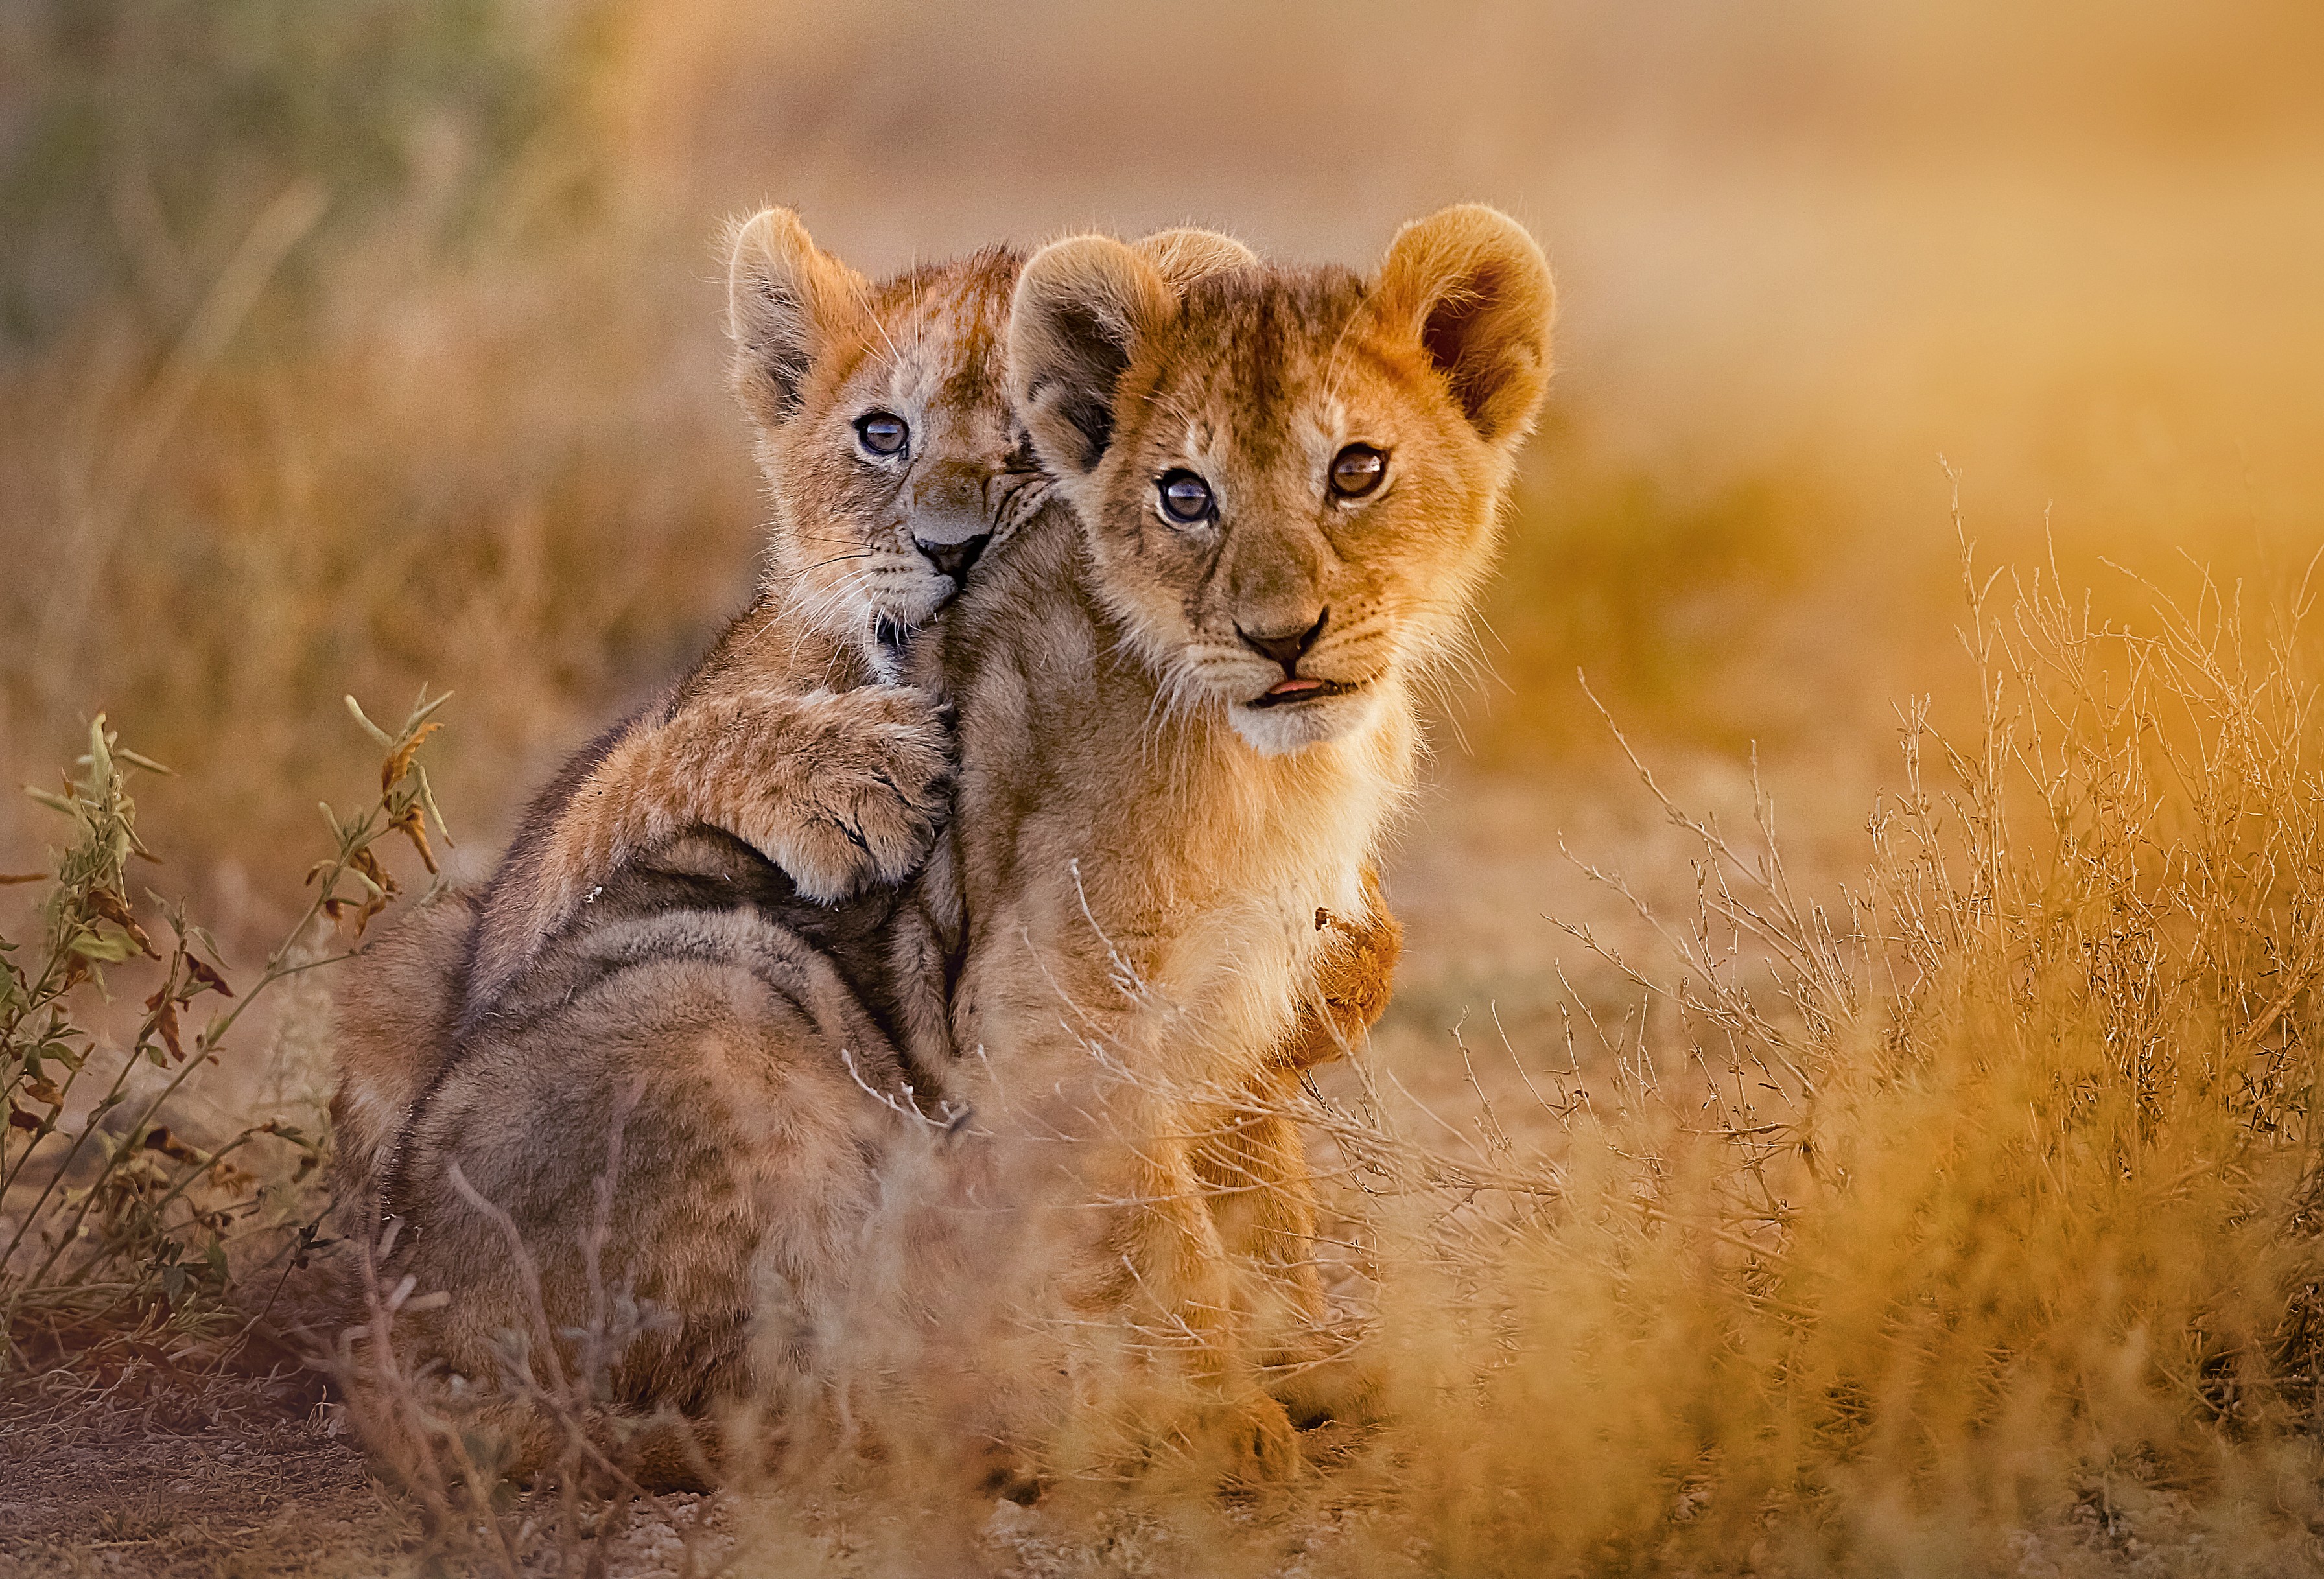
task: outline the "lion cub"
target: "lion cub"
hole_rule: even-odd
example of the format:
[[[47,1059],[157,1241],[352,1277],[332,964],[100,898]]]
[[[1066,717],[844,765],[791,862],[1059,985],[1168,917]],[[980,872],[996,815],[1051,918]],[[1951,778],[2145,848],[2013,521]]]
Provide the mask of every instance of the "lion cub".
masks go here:
[[[598,742],[541,798],[484,900],[451,894],[381,939],[343,999],[338,1175],[346,1200],[374,1202],[407,1223],[386,1272],[456,1297],[399,1329],[456,1374],[490,1380],[499,1332],[527,1329],[527,1298],[495,1228],[460,1193],[506,1205],[560,1328],[586,1316],[581,1243],[607,1133],[628,1128],[630,1153],[610,1227],[610,1264],[678,1325],[625,1353],[613,1385],[622,1405],[702,1411],[787,1375],[786,1311],[808,1311],[849,1264],[848,1229],[871,1196],[881,1110],[859,1087],[892,1091],[904,1073],[887,977],[917,981],[943,1022],[945,973],[886,968],[885,950],[919,886],[891,886],[920,859],[945,796],[944,724],[933,694],[893,683],[936,655],[913,634],[993,564],[990,549],[1040,512],[1051,487],[1009,413],[1001,361],[1019,255],[996,249],[875,287],[816,248],[791,215],[770,210],[737,229],[729,301],[737,390],[754,421],[778,508],[763,595],[671,697]],[[1379,1016],[1396,939],[1383,911],[1353,946],[1327,951],[1312,1019],[1285,1042],[1266,1084],[1340,1048]],[[1180,282],[1249,255],[1225,238],[1180,231],[1137,244],[1146,265]],[[540,1441],[511,1399],[521,1464]]]
[[[954,596],[982,550],[1041,507],[1049,485],[1019,441],[998,386],[1000,338],[1019,255],[998,249],[923,267],[879,286],[817,246],[794,213],[773,208],[733,226],[728,238],[731,383],[751,421],[774,507],[761,592],[700,665],[665,697],[584,747],[531,803],[500,867],[484,888],[442,894],[375,942],[344,989],[335,1132],[344,1195],[394,1205],[410,1131],[465,1041],[519,1007],[513,995],[547,946],[590,907],[606,911],[614,878],[649,851],[677,851],[728,887],[740,873],[763,900],[764,876],[690,833],[712,828],[763,855],[800,903],[784,907],[794,917],[908,874],[921,859],[947,804],[949,735],[935,696],[895,681],[899,653],[913,632]],[[833,921],[868,936],[883,919],[837,904]]]
[[[1493,559],[1503,494],[1547,383],[1553,283],[1538,245],[1505,215],[1468,205],[1407,225],[1374,272],[1255,264],[1179,283],[1113,239],[1083,235],[1052,244],[1024,264],[1010,319],[1010,394],[1067,505],[1029,522],[947,619],[962,752],[956,811],[945,835],[968,918],[964,962],[952,996],[955,1039],[991,1076],[979,1104],[1029,1103],[1024,1146],[1014,1185],[1078,1242],[1079,1273],[1061,1288],[1095,1365],[1119,1364],[1157,1384],[1142,1432],[1244,1476],[1289,1473],[1298,1462],[1279,1381],[1314,1290],[1293,1265],[1313,1221],[1314,1195],[1290,1125],[1249,1115],[1335,941],[1314,918],[1372,914],[1367,862],[1410,784],[1418,747],[1416,688],[1456,641]]]
[[[539,949],[610,875],[636,855],[698,826],[731,832],[783,871],[799,897],[826,905],[906,878],[923,858],[946,807],[948,739],[936,697],[896,681],[899,650],[962,586],[982,553],[1041,506],[1049,485],[1028,454],[1016,449],[1004,406],[993,397],[1000,326],[989,315],[1020,260],[998,248],[914,272],[880,287],[816,246],[794,214],[770,208],[736,228],[731,243],[729,328],[733,341],[733,387],[758,431],[757,450],[776,510],[761,595],[670,696],[593,743],[537,801],[493,882],[480,919],[466,994],[466,1020],[488,1010]]]

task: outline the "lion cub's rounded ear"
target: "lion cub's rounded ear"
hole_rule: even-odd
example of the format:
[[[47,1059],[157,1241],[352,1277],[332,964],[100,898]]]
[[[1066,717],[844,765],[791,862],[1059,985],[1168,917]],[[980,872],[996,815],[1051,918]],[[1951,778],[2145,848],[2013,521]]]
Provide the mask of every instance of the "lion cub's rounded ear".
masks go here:
[[[736,347],[732,378],[735,392],[753,420],[763,428],[776,427],[797,411],[809,368],[837,336],[860,324],[868,313],[869,284],[861,274],[817,247],[795,212],[772,207],[729,227],[729,334]]]
[[[1139,337],[1167,322],[1176,312],[1176,296],[1164,274],[1137,249],[1111,236],[1080,235],[1048,244],[1027,262],[1015,288],[1008,338],[1009,393],[1044,463],[1061,476],[1085,474],[1096,466],[1113,436],[1115,388]]]
[[[1238,239],[1219,232],[1194,227],[1176,227],[1156,232],[1133,244],[1133,248],[1154,266],[1176,292],[1204,278],[1259,263],[1258,254]]]
[[[1489,443],[1510,448],[1529,430],[1549,381],[1554,290],[1548,264],[1536,241],[1515,220],[1490,207],[1466,203],[1406,225],[1394,240],[1371,290],[1382,320],[1409,329],[1445,380],[1452,396],[1478,432]]]

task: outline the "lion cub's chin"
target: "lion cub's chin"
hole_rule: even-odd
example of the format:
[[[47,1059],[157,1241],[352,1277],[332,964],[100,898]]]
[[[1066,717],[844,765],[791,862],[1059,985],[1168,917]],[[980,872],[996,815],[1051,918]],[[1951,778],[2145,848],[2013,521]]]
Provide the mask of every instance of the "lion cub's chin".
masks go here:
[[[1366,732],[1379,721],[1387,687],[1383,680],[1375,680],[1358,691],[1307,701],[1259,707],[1244,701],[1231,702],[1227,711],[1231,726],[1247,743],[1265,756],[1289,755],[1310,746],[1351,737]]]
[[[849,599],[849,612],[856,627],[886,627],[905,632],[915,631],[930,622],[954,597],[957,588],[950,578],[936,573],[922,576],[908,575],[908,566],[903,571],[889,570],[882,575],[877,597],[857,590]]]

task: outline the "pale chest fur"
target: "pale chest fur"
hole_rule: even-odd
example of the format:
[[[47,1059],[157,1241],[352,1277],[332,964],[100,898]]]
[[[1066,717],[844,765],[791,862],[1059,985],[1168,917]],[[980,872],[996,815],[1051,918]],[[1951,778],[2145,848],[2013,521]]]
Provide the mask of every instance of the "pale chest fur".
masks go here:
[[[1021,611],[1035,617],[988,646],[962,687],[963,762],[954,836],[967,926],[965,958],[953,1003],[958,1048],[1042,1085],[1114,1064],[1176,1084],[1239,1081],[1289,1030],[1323,943],[1317,910],[1354,918],[1364,910],[1359,869],[1407,784],[1414,729],[1402,700],[1382,707],[1379,728],[1286,757],[1261,757],[1213,713],[1172,714],[1150,669],[1125,650],[1090,602],[1052,581]]]

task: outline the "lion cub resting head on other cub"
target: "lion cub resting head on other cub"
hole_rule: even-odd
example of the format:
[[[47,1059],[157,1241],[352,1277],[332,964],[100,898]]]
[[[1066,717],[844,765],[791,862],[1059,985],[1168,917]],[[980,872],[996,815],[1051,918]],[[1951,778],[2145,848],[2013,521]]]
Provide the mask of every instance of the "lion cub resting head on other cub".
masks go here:
[[[394,1421],[391,1357],[488,1399],[470,1426],[503,1438],[509,1473],[527,1476],[562,1445],[548,1419],[503,1386],[503,1334],[576,1362],[569,1334],[602,1323],[607,1296],[652,1317],[606,1357],[612,1413],[701,1412],[793,1386],[833,1277],[851,1260],[890,1114],[857,1085],[895,1093],[904,1078],[890,1028],[886,934],[948,805],[951,741],[936,696],[895,681],[904,640],[955,594],[980,548],[1004,540],[1047,493],[1000,392],[998,356],[1019,255],[991,250],[875,286],[816,247],[792,216],[772,209],[734,232],[730,288],[735,388],[756,429],[776,507],[761,594],[690,676],[577,756],[535,804],[484,894],[455,891],[420,908],[364,953],[340,999],[335,1171],[344,1233],[379,1251],[379,1288],[419,1292],[395,1323],[395,1350],[354,1349],[355,1396],[375,1421]],[[692,1449],[672,1439],[634,1466],[650,1479],[687,1480]],[[337,1293],[341,1328],[365,1314],[352,1267]],[[595,1196],[616,1133],[624,1160],[610,1199]],[[537,1331],[530,1277],[555,1334]]]
[[[542,951],[564,934],[600,938],[624,893],[650,873],[664,879],[636,904],[683,910],[687,889],[710,891],[722,912],[757,899],[776,904],[779,922],[816,922],[809,946],[840,954],[844,974],[883,974],[879,931],[904,879],[919,865],[949,805],[950,736],[936,695],[897,680],[898,642],[954,595],[977,554],[1038,508],[1048,484],[1019,442],[999,380],[998,359],[1019,254],[993,248],[876,285],[816,245],[793,214],[770,208],[730,232],[728,328],[734,346],[732,384],[753,427],[774,509],[760,594],[685,680],[576,754],[532,803],[490,885],[428,905],[368,948],[344,993],[336,1132],[346,1194],[395,1193],[407,1166],[403,1137],[450,1068],[450,1049],[521,1015],[524,998],[561,991],[560,970]],[[523,1033],[545,1058],[542,1030]]]
[[[630,859],[700,825],[736,836],[781,869],[802,899],[828,904],[905,879],[920,863],[946,808],[949,742],[931,692],[898,682],[904,643],[954,596],[981,555],[1038,510],[1049,492],[996,388],[1007,294],[1021,258],[999,247],[920,269],[878,286],[816,245],[793,214],[770,208],[733,229],[729,252],[733,388],[752,424],[774,510],[761,596],[669,698],[590,750],[535,809],[496,879],[477,937],[466,1020],[489,1008],[591,890]]]
[[[353,1237],[374,1240],[381,1209],[402,1221],[385,1274],[451,1299],[417,1307],[399,1324],[399,1345],[491,1390],[500,1334],[530,1329],[529,1297],[503,1235],[518,1235],[557,1331],[585,1325],[600,1284],[648,1300],[663,1317],[613,1362],[617,1406],[699,1410],[782,1389],[809,1348],[795,1342],[851,1259],[889,1115],[856,1083],[895,1090],[903,1074],[891,1042],[913,993],[942,1001],[945,982],[890,966],[908,891],[894,883],[918,861],[944,799],[941,718],[922,680],[938,649],[911,639],[1038,508],[1048,489],[1010,417],[999,365],[1018,255],[991,251],[874,287],[815,246],[789,215],[770,210],[736,232],[732,274],[736,389],[756,424],[778,510],[761,597],[674,692],[583,753],[537,804],[482,904],[459,893],[422,910],[367,953],[342,1001],[337,1176]],[[1384,913],[1327,961],[1315,1014],[1276,1054],[1278,1070],[1332,1053],[1379,1015],[1396,935]],[[1249,256],[1225,238],[1178,231],[1138,245],[1163,276],[1182,281]],[[628,1137],[597,1274],[587,1268],[606,1133]],[[517,1406],[494,1409],[520,1471],[548,1451],[541,1423]]]

